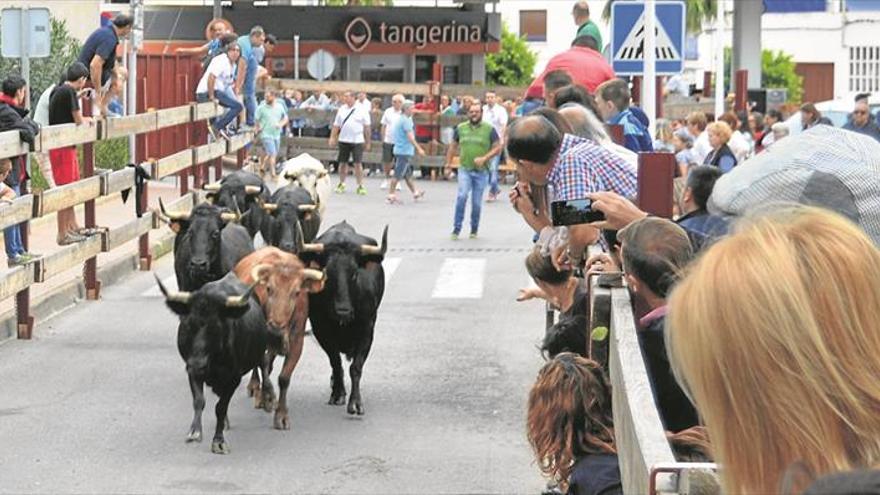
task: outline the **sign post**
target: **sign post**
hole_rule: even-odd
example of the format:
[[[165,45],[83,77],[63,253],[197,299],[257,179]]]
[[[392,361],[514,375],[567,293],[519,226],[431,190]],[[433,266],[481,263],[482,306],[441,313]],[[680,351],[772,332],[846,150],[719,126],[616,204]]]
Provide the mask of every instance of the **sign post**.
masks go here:
[[[645,64],[648,43],[654,42],[655,49],[651,51],[656,61],[655,68],[655,75],[669,75],[681,73],[683,69],[683,61],[685,30],[685,7],[683,1],[649,0],[648,2],[620,1],[613,3],[611,21],[612,28],[611,47],[611,55],[612,67],[617,75],[646,75]],[[654,7],[655,15],[648,15],[646,7]],[[649,40],[648,32],[655,35],[653,40]],[[654,25],[654,29],[649,29],[649,23]]]
[[[648,117],[648,126],[649,135],[653,137],[657,115],[656,108],[656,40],[655,0],[645,0],[645,27],[644,50],[644,70],[642,98],[642,106]]]

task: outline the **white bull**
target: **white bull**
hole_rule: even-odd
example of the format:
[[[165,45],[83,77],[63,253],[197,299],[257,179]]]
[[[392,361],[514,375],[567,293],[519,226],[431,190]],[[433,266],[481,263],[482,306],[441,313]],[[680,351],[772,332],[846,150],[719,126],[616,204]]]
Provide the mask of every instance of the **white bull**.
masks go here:
[[[303,153],[295,157],[287,160],[283,163],[283,175],[294,184],[307,189],[318,206],[319,213],[323,216],[326,205],[331,193],[331,181],[328,172],[320,161],[307,153]]]

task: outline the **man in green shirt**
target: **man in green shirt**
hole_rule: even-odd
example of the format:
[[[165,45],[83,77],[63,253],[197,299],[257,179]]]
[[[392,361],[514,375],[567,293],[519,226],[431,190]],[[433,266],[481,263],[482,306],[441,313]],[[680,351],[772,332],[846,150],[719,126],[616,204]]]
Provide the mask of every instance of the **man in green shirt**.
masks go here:
[[[572,14],[574,21],[578,28],[575,38],[587,35],[591,36],[596,40],[598,48],[597,50],[601,53],[604,47],[602,37],[597,25],[590,19],[590,11],[586,0],[580,0],[573,6]]]
[[[450,169],[455,155],[459,153],[460,161],[458,172],[458,190],[456,202],[452,240],[458,240],[461,231],[468,196],[472,194],[471,207],[471,225],[470,238],[476,238],[479,226],[483,193],[489,182],[489,161],[501,152],[502,144],[497,132],[492,125],[482,120],[482,105],[476,101],[468,109],[468,121],[461,123],[455,128],[452,142],[448,146],[446,161],[446,167]]]
[[[263,152],[260,162],[260,175],[264,174],[267,166],[272,180],[277,180],[277,173],[275,165],[280,144],[280,140],[283,128],[288,124],[287,108],[283,102],[277,99],[274,90],[266,89],[263,101],[257,109],[255,117]]]

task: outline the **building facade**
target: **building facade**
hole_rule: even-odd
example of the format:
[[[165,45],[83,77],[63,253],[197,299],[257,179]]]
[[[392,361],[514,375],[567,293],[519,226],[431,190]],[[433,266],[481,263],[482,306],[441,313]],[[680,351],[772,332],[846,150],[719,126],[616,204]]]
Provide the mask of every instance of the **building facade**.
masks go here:
[[[238,33],[247,33],[252,26],[261,24],[267,32],[276,35],[280,42],[269,64],[276,76],[293,77],[298,62],[300,78],[308,78],[307,62],[310,55],[321,49],[333,55],[335,68],[329,79],[344,80],[399,82],[424,82],[433,79],[434,63],[443,65],[442,82],[450,84],[469,84],[485,82],[485,54],[499,50],[501,29],[500,15],[486,11],[483,4],[469,4],[447,7],[348,7],[344,8],[301,5],[274,5],[258,6],[251,2],[235,2],[231,8],[224,8],[223,14]],[[205,27],[212,17],[212,6],[152,4],[147,2],[145,12],[144,51],[148,53],[173,53],[174,47],[195,46],[205,43]],[[298,49],[294,44],[298,36]]]

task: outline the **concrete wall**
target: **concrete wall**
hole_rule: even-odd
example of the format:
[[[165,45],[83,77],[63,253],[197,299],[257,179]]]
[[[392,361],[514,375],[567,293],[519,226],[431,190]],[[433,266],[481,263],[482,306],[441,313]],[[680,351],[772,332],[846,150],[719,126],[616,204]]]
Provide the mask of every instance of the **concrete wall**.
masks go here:
[[[16,7],[46,7],[54,17],[65,20],[70,34],[83,42],[100,24],[101,1],[95,0],[0,0],[0,9]],[[126,6],[116,5],[116,7],[128,7]]]

